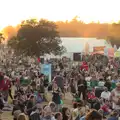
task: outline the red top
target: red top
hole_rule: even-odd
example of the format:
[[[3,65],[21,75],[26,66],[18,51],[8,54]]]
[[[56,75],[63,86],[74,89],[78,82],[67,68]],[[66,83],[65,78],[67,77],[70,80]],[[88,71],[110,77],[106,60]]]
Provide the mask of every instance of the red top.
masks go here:
[[[81,67],[80,68],[81,70],[86,69],[84,70],[88,71],[88,66],[86,62],[83,62]]]
[[[38,58],[38,62],[40,62],[40,58]]]
[[[2,90],[4,85],[4,80],[1,80],[0,83],[0,90]]]
[[[104,105],[100,108],[105,112],[109,112],[109,109],[107,105]]]
[[[11,84],[9,80],[7,79],[5,79],[4,82],[3,90],[5,91],[8,90],[11,86]]]
[[[95,99],[96,97],[93,92],[89,92],[88,95],[88,99]]]

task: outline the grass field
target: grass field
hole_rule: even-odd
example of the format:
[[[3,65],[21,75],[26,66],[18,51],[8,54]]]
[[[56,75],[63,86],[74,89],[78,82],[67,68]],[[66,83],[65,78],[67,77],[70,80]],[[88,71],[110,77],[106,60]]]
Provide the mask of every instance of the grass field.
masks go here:
[[[64,104],[66,106],[71,107],[72,103],[72,95],[71,97],[70,93],[67,93],[65,97]],[[13,115],[12,117],[11,112],[4,112],[2,115],[2,120],[13,120]],[[48,96],[48,100],[51,101],[52,95],[50,92],[47,96]],[[43,103],[46,104],[48,103]]]

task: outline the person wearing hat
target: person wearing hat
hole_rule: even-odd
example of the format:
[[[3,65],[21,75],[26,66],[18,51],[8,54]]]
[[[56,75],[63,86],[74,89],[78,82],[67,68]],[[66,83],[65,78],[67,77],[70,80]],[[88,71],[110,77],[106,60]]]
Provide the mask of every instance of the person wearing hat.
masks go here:
[[[119,82],[117,83],[116,84],[116,88],[112,90],[111,94],[110,99],[113,104],[112,106],[114,110],[120,110],[120,82]]]

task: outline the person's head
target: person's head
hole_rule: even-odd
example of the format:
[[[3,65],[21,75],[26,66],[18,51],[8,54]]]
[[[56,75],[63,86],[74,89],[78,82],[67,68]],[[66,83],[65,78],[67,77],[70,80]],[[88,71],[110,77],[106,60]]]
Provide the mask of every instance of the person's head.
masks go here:
[[[119,113],[120,112],[115,110],[113,111],[112,111],[110,115],[113,117],[118,117]]]
[[[103,116],[104,115],[104,111],[101,109],[99,109],[98,112]]]
[[[31,86],[29,84],[27,88],[30,89],[31,89]]]
[[[100,78],[99,81],[103,81],[103,78]]]
[[[77,107],[79,108],[84,106],[84,102],[82,100],[78,100],[77,103]]]
[[[17,97],[21,97],[21,93],[19,91],[17,94]]]
[[[83,101],[80,101],[77,105],[78,110],[79,114],[79,115],[83,116],[85,113],[85,107]]]
[[[13,100],[13,104],[16,105],[18,104],[18,100],[14,99],[16,100]]]
[[[38,111],[39,109],[40,116],[42,114],[43,110],[42,106],[40,105],[42,104],[38,104],[36,105],[37,109]]]
[[[19,116],[21,113],[21,111],[20,110],[16,110],[16,112],[15,110],[13,114],[14,116],[14,120],[17,120]]]
[[[19,114],[19,115],[17,120],[27,120],[27,118],[25,114],[23,113]]]
[[[31,98],[30,97],[30,94],[27,94],[27,99]]]
[[[48,105],[43,105],[43,111],[44,109],[44,108]]]
[[[116,88],[119,92],[120,90],[120,83],[119,81],[116,85]]]
[[[56,75],[60,75],[60,71],[59,73],[58,71]]]
[[[66,120],[71,116],[70,110],[66,107],[63,107],[62,110],[63,119]]]
[[[58,89],[58,86],[56,82],[53,83],[53,88],[56,89]]]
[[[107,92],[108,90],[107,86],[106,88],[105,86],[104,91]]]
[[[30,97],[30,101],[34,102],[34,95],[31,95]]]
[[[58,111],[55,115],[55,119],[58,120],[63,120],[63,117],[61,113],[59,112]]]
[[[86,116],[86,120],[102,120],[102,116],[98,111],[94,110],[90,111]]]
[[[3,96],[1,92],[0,94],[0,98],[4,97]]]
[[[77,102],[73,103],[73,108],[76,109],[77,107]]]
[[[50,102],[49,105],[53,113],[54,111],[55,113],[56,107],[56,106],[54,102]]]
[[[51,116],[52,114],[52,112],[50,106],[46,106],[44,109],[44,116]]]

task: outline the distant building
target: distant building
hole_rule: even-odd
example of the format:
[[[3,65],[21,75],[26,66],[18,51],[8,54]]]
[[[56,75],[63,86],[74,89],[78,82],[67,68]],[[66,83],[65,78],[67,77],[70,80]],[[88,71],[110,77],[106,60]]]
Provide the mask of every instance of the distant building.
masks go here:
[[[82,52],[83,51],[86,44],[87,42],[89,45],[90,52],[93,52],[93,47],[98,47],[96,46],[100,47],[98,46],[104,46],[111,47],[111,44],[109,43],[104,39],[89,38],[75,38],[63,37],[65,38],[61,38],[62,42],[62,45],[66,47],[64,48],[66,48],[68,53],[71,52]]]
[[[77,38],[73,37],[74,38],[70,37],[61,37],[62,43],[62,45],[66,48],[67,52],[61,56],[67,56],[71,58],[73,55],[73,53],[78,53],[83,52],[86,44],[87,42],[89,45],[89,49],[90,51],[88,52],[93,52],[93,47],[97,47],[102,46],[111,47],[111,44],[104,39],[89,38],[79,38],[75,37]],[[51,55],[47,55],[51,58],[52,57],[59,57],[57,56]]]

